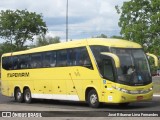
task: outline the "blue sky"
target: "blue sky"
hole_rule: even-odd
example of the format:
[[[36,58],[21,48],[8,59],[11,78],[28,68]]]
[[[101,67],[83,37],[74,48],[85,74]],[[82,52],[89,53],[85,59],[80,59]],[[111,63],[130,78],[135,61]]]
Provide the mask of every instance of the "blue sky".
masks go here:
[[[122,5],[124,1],[129,1],[127,0],[68,0],[69,2],[69,7],[68,11],[69,19],[69,39],[73,39],[88,38],[95,36],[96,36],[102,33],[108,35],[106,36],[119,35],[120,29],[118,26],[118,22],[119,16],[116,12],[115,8],[115,4],[120,6]],[[25,9],[29,11],[40,13],[42,13],[44,21],[45,21],[49,30],[48,31],[47,35],[52,37],[56,36],[60,37],[62,41],[65,40],[65,33],[66,27],[65,23],[66,7],[66,2],[67,0],[19,0],[0,0],[0,10],[12,9],[10,10],[21,9],[19,10]]]

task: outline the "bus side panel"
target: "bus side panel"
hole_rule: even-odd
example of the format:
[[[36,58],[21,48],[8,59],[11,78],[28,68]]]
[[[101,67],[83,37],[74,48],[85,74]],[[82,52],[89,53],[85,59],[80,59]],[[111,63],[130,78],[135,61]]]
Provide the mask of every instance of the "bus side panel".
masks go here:
[[[27,71],[25,70],[19,70],[13,71],[11,70],[7,71],[2,69],[2,81],[1,79],[2,85],[2,94],[8,96],[14,96],[14,91],[17,86],[21,91],[23,93],[24,86],[25,87],[29,87],[32,92],[33,90],[33,82],[31,78],[29,77],[31,76],[24,76],[26,75],[22,76],[14,73],[24,73]],[[29,71],[28,69],[27,72]]]
[[[76,67],[68,67],[50,68],[34,69],[6,71],[4,69],[3,73],[2,82],[3,94],[9,96],[13,96],[15,87],[19,87],[22,93],[24,89],[24,87],[28,87],[31,91],[33,99],[34,98],[53,99],[70,100],[81,101],[85,101],[85,92],[88,86],[91,86],[96,89],[98,94],[100,98],[98,99],[101,99],[101,94],[100,83],[101,85],[99,74],[94,70],[84,67],[78,66],[74,66]],[[13,76],[7,76],[8,72],[12,75],[14,73],[29,73],[26,75],[19,75],[17,74]],[[6,78],[9,81],[5,81]]]
[[[9,96],[9,82],[5,74],[6,74],[6,71],[2,69],[1,70],[1,91],[2,95]]]
[[[99,74],[94,70],[89,69],[84,67],[76,67],[78,68],[73,71],[74,73],[72,78],[74,79],[74,83],[77,89],[76,89],[78,94],[81,101],[85,101],[85,92],[86,90],[89,86],[96,89],[98,94],[101,100],[101,90],[100,85],[101,87],[100,83],[101,84],[99,80],[100,80]]]
[[[2,80],[1,83],[1,91],[2,95],[9,96],[9,85],[7,80]]]

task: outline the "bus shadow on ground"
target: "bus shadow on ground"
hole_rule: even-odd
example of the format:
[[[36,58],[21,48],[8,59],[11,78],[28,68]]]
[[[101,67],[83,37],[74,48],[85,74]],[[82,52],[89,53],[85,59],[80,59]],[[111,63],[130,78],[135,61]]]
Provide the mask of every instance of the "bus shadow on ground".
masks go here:
[[[135,110],[139,109],[152,108],[158,106],[160,106],[160,102],[156,101],[149,101],[147,102],[140,102],[130,103],[129,105],[125,106],[124,106],[117,104],[106,104],[102,103],[99,108],[92,108],[95,109],[101,109],[105,110],[103,109],[110,110],[132,110],[137,109]],[[89,108],[89,105],[87,103],[83,102],[66,101],[56,100],[50,100],[38,99],[34,99],[32,103],[30,104],[35,105],[37,105],[38,104],[50,106],[53,105],[64,106],[68,106],[73,108],[76,107],[85,108]],[[16,101],[11,101],[14,102]]]

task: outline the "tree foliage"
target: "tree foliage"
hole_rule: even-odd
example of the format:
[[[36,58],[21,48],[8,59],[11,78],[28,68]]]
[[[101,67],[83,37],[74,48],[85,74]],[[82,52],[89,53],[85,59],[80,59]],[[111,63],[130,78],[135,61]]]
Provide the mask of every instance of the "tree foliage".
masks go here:
[[[25,44],[27,40],[32,41],[34,36],[36,35],[45,34],[47,30],[46,23],[42,20],[42,16],[41,14],[37,14],[34,12],[29,12],[25,10],[17,10],[13,11],[11,10],[7,10],[5,11],[1,10],[0,15],[0,37],[6,40],[7,44],[10,43],[12,43],[17,49],[18,50],[24,49],[24,44]]]
[[[111,37],[111,38],[120,39],[125,39],[121,36],[118,36],[114,35],[112,36]]]
[[[107,35],[103,34],[102,34],[100,35],[99,35],[93,38],[107,38]]]
[[[129,40],[134,41],[141,44],[145,49],[145,50],[153,53],[157,55],[159,54],[160,56],[160,11],[160,0],[130,0],[132,1],[124,2],[122,7],[120,9],[117,5],[116,7],[117,11],[120,15],[119,23],[118,23],[121,28],[121,33],[124,38]]]
[[[8,42],[3,42],[5,43],[1,43],[0,46],[0,58],[3,53],[7,53],[12,51],[16,51],[16,49],[15,45],[12,44],[12,45]]]
[[[35,43],[34,47],[37,47],[51,44],[60,43],[60,37],[56,36],[57,37],[51,37],[49,36],[47,37],[44,35],[40,36],[38,36],[36,40],[36,45]]]

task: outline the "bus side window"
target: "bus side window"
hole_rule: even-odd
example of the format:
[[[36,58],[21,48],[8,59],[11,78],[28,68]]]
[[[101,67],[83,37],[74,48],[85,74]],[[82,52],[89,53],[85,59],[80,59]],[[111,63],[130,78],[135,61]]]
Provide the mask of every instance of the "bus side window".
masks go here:
[[[31,64],[30,63],[31,67],[32,68],[41,68],[42,66],[42,54],[38,53],[34,54],[32,54],[31,57],[31,62],[30,60]]]
[[[82,48],[78,48],[77,51],[77,65],[89,68],[89,69],[93,69],[91,61],[88,53],[86,48],[84,47]]]
[[[50,52],[44,52],[43,61],[42,60],[43,64],[43,67],[50,67],[50,65],[52,57],[52,53]]]
[[[12,64],[11,57],[3,57],[2,60],[2,68],[6,70],[11,70],[12,68]]]
[[[75,66],[76,64],[76,49],[69,49],[68,52],[68,63],[67,61],[68,66]]]
[[[56,65],[56,52],[53,51],[52,54],[52,56],[50,64],[51,67],[55,67]]]
[[[58,52],[57,50],[57,55],[56,66],[61,67],[67,66],[67,50],[59,50]]]
[[[19,69],[20,68],[19,63],[19,58],[17,56],[13,56],[11,57],[12,61],[12,69],[15,70]]]
[[[29,65],[30,63],[30,59],[29,55],[23,55],[19,56],[19,63],[20,69],[27,69],[31,66]]]

